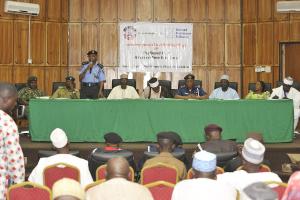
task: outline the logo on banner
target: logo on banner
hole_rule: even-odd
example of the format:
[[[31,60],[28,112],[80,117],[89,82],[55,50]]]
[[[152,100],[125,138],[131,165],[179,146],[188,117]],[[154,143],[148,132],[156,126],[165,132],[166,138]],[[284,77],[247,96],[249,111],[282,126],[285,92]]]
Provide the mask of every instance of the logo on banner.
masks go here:
[[[128,40],[132,40],[136,38],[136,32],[137,32],[135,28],[132,26],[126,26],[123,30],[124,39]]]

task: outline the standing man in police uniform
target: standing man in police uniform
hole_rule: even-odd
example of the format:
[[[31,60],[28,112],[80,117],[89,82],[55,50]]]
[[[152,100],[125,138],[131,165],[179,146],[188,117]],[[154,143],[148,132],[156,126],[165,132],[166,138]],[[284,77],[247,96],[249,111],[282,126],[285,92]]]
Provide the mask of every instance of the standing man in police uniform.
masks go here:
[[[105,80],[105,75],[103,69],[103,65],[97,62],[97,51],[93,50],[92,50],[87,53],[89,62],[84,62],[81,69],[79,76],[79,79],[81,83],[80,98],[83,99],[91,99],[102,98],[104,97],[103,93],[104,83],[106,79]]]

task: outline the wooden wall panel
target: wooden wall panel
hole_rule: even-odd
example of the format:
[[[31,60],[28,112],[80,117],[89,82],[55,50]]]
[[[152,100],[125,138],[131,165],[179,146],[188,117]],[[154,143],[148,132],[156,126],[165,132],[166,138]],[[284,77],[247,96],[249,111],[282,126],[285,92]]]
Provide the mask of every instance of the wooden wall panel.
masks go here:
[[[300,21],[291,21],[290,24],[290,40],[293,41],[299,41],[300,39]]]
[[[276,10],[276,6],[275,8],[277,1],[282,1],[280,0],[273,0],[273,6],[272,4],[273,8],[273,17],[274,21],[289,20],[289,14],[287,13],[278,13]]]
[[[40,5],[40,11],[38,16],[36,16],[32,17],[32,20],[43,21],[45,21],[46,9],[46,0],[31,0],[31,3],[35,3]]]
[[[65,81],[65,79],[68,75],[68,67],[67,66],[65,67],[60,67],[60,72],[61,76],[60,79],[61,81]]]
[[[225,21],[231,23],[239,23],[241,21],[240,16],[241,15],[240,13],[241,9],[240,0],[225,0]]]
[[[291,20],[300,20],[300,14],[298,13],[291,13],[290,16]]]
[[[226,36],[225,45],[225,61],[226,65],[240,65],[241,61],[240,62],[241,46],[241,25],[239,24],[228,24],[226,25],[225,26],[225,32]]]
[[[207,20],[207,7],[206,0],[189,0],[189,15],[190,13],[189,20],[192,22],[203,22]]]
[[[4,4],[6,0],[0,0],[0,18],[3,19],[13,19],[14,17],[14,15],[10,14],[4,12]]]
[[[20,21],[14,21],[14,63],[17,64],[27,64],[28,52],[28,22]]]
[[[273,50],[274,49],[273,44],[274,40],[273,39],[273,23],[258,23],[257,28],[257,64],[273,65]]]
[[[193,66],[193,68],[192,72],[195,76],[197,81],[198,80],[202,80],[202,87],[206,93],[209,90],[208,85],[208,69],[207,67],[197,66]]]
[[[54,82],[58,82],[62,81],[61,78],[61,72],[60,67],[45,67],[45,85],[44,90],[47,95],[52,95],[52,83]]]
[[[271,72],[272,73],[261,72],[260,75],[260,79],[259,77],[260,80],[265,82],[266,83],[273,83],[273,73]]]
[[[47,23],[47,65],[53,66],[58,65],[60,65],[60,47],[61,29],[61,23],[56,23],[51,22]]]
[[[32,64],[34,64],[43,65],[45,62],[45,23],[37,22],[33,22],[31,26],[31,46]]]
[[[193,28],[193,65],[206,65],[207,50],[206,35],[206,24],[204,23],[194,23]]]
[[[276,86],[277,81],[279,81],[279,66],[274,66],[272,67],[273,77],[273,87],[277,87]]]
[[[118,17],[120,21],[134,21],[136,17],[136,1],[134,0],[118,0]]]
[[[261,22],[268,21],[272,21],[273,17],[273,0],[259,0],[257,1],[258,5],[258,21]]]
[[[0,81],[3,82],[9,82],[9,83],[13,82],[12,77],[12,66],[0,66],[0,73],[1,77]]]
[[[243,21],[246,22],[256,22],[257,20],[257,0],[243,0]]]
[[[256,24],[244,24],[243,27],[243,64],[246,65],[255,65],[256,63]]]
[[[11,20],[0,20],[0,47],[1,51],[0,56],[0,64],[13,64],[13,33],[13,21]]]
[[[29,76],[36,76],[38,80],[37,79],[38,88],[42,90],[44,93],[45,91],[45,67],[41,67],[33,66],[35,67],[30,67],[29,70]]]
[[[249,67],[244,67],[243,70],[243,89],[242,93],[244,97],[248,94],[249,90],[248,92],[248,85],[249,83],[253,83],[257,81],[258,80],[257,77],[257,72],[256,74],[254,66],[247,66]]]
[[[59,22],[61,21],[61,0],[48,0],[47,3],[47,16],[46,20],[48,21],[52,21]]]
[[[69,20],[69,0],[61,0],[61,18],[62,22],[68,22]]]
[[[70,23],[69,26],[69,66],[76,66],[81,65],[81,24],[79,23]]]
[[[209,0],[208,2],[207,0],[208,8],[208,20],[212,22],[224,22],[224,18],[225,16],[224,12],[225,8],[224,0]]]
[[[225,44],[224,37],[224,25],[220,24],[208,24],[207,27],[207,55],[208,65],[224,65],[224,48]]]
[[[61,26],[60,47],[60,62],[61,60],[60,64],[65,66],[68,65],[68,52],[69,48],[68,43],[68,24],[66,23],[62,23]]]
[[[82,26],[82,36],[81,45],[82,54],[81,59],[84,60],[88,51],[93,50],[99,51],[98,50],[98,27],[97,23],[83,23]]]
[[[153,19],[153,0],[137,0],[136,6],[138,7],[136,9],[137,21],[152,21]]]
[[[73,67],[69,67],[68,69],[69,73],[68,75],[70,75],[74,77],[75,78],[76,88],[79,89],[80,87],[79,76],[79,72],[81,68],[80,66],[75,67],[74,65]]]
[[[154,2],[153,9],[154,7],[154,21],[164,22],[172,20],[171,19],[171,1],[169,0],[153,0]]]
[[[91,0],[85,1],[83,0],[82,3],[82,21],[85,22],[95,22],[99,21],[99,0]]]
[[[27,81],[28,76],[29,78],[29,67],[27,66],[14,66],[13,69],[13,81],[16,83],[26,83]]]
[[[114,24],[106,23],[104,24],[100,24],[100,39],[101,37],[100,46],[100,51],[102,64],[105,66],[117,66],[118,45],[118,37],[117,24]]]
[[[225,73],[229,75],[229,80],[232,82],[237,82],[238,84],[238,92],[240,96],[241,93],[241,80],[240,82],[241,78],[240,80],[241,74],[241,69],[236,67],[226,67],[225,72]]]
[[[187,0],[173,0],[172,9],[172,21],[177,22],[183,22],[188,21],[188,4]]]
[[[82,15],[81,11],[82,5],[82,1],[80,0],[69,0],[69,9],[70,7],[69,14],[69,22],[81,22],[81,15]]]
[[[283,21],[281,22],[274,22],[274,57],[273,63],[276,65],[279,65],[279,55],[278,57],[279,51],[279,42],[284,41],[288,41],[289,39],[289,22],[285,22]]]
[[[103,22],[117,22],[118,18],[118,0],[100,0],[100,21]]]
[[[215,82],[219,81],[221,76],[225,73],[225,68],[223,67],[210,67],[208,73],[208,87],[207,92],[210,94],[214,89]]]

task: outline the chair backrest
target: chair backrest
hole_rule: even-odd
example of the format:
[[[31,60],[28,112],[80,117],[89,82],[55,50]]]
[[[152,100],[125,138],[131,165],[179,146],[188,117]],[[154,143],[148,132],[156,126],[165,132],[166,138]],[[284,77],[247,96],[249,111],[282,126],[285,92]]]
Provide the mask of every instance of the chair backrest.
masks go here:
[[[7,195],[7,200],[52,200],[52,194],[49,188],[48,187],[33,183],[29,182],[25,182],[17,184],[11,186],[8,190]]]
[[[267,91],[271,92],[272,91],[272,87],[271,83],[264,83],[265,85],[265,91]],[[256,86],[255,88],[256,83],[249,83],[248,86],[248,91],[251,91],[249,90],[254,91],[255,91]]]
[[[107,165],[105,164],[106,165],[102,165],[97,168],[96,173],[96,181],[105,181],[106,179],[106,169]],[[128,176],[128,180],[130,181],[134,181],[134,175],[135,175],[134,171],[132,167],[129,167],[130,171]]]
[[[27,83],[15,83],[16,90],[18,91],[27,86]]]
[[[74,166],[66,164],[67,163],[56,163],[58,164],[51,165],[46,167],[43,172],[44,184],[45,185],[51,189],[52,189],[53,184],[58,180],[62,179],[63,178],[70,178],[80,182],[80,172],[78,168]]]
[[[136,80],[134,79],[128,79],[128,81],[127,85],[134,87],[136,90]],[[116,87],[116,86],[120,85],[120,79],[112,79],[112,88]]]
[[[57,87],[64,86],[65,86],[65,82],[53,82],[52,85],[52,94],[54,94],[54,92],[59,88]]]
[[[85,192],[86,192],[91,188],[105,182],[105,179],[101,179],[103,180],[99,180],[89,184],[84,188]]]
[[[144,185],[148,188],[152,195],[154,200],[170,200],[172,196],[173,190],[175,185],[171,183],[164,181],[158,181]]]
[[[229,82],[229,87],[237,91],[238,91],[238,83],[236,82]],[[221,87],[221,82],[215,82],[214,89]]]
[[[273,181],[269,181],[265,182],[265,183],[272,188],[272,190],[276,192],[278,196],[278,199],[282,199],[283,196],[287,187],[287,184],[285,183]]]
[[[178,83],[178,89],[185,86],[185,80],[179,80]],[[198,87],[202,87],[202,80],[195,80],[194,83],[194,85]]]
[[[52,156],[57,154],[57,151],[49,150],[38,150],[38,157],[40,158]],[[69,151],[69,154],[72,155],[79,157],[79,150],[75,150],[73,151]]]
[[[187,173],[187,179],[193,179],[194,177],[193,169],[191,168],[190,168]],[[224,173],[224,169],[218,166],[217,165],[216,172],[217,176],[219,174],[223,174]]]
[[[144,167],[141,171],[141,184],[143,185],[157,181],[166,181],[175,184],[177,183],[179,178],[177,168],[176,168],[173,166],[162,163],[158,163],[153,165]]]

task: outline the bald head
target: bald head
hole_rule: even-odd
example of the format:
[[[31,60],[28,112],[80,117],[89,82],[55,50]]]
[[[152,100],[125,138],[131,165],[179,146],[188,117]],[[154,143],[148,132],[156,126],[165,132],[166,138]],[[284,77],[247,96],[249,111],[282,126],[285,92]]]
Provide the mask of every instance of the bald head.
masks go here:
[[[123,178],[127,179],[129,174],[129,166],[128,162],[125,158],[121,157],[111,158],[107,163],[107,172],[106,179],[108,180],[114,178]]]
[[[158,144],[160,152],[172,152],[175,147],[174,140],[170,138],[158,138]]]
[[[16,105],[17,96],[17,92],[15,86],[11,84],[2,82],[0,82],[0,109],[6,112],[11,112],[12,110]]]

